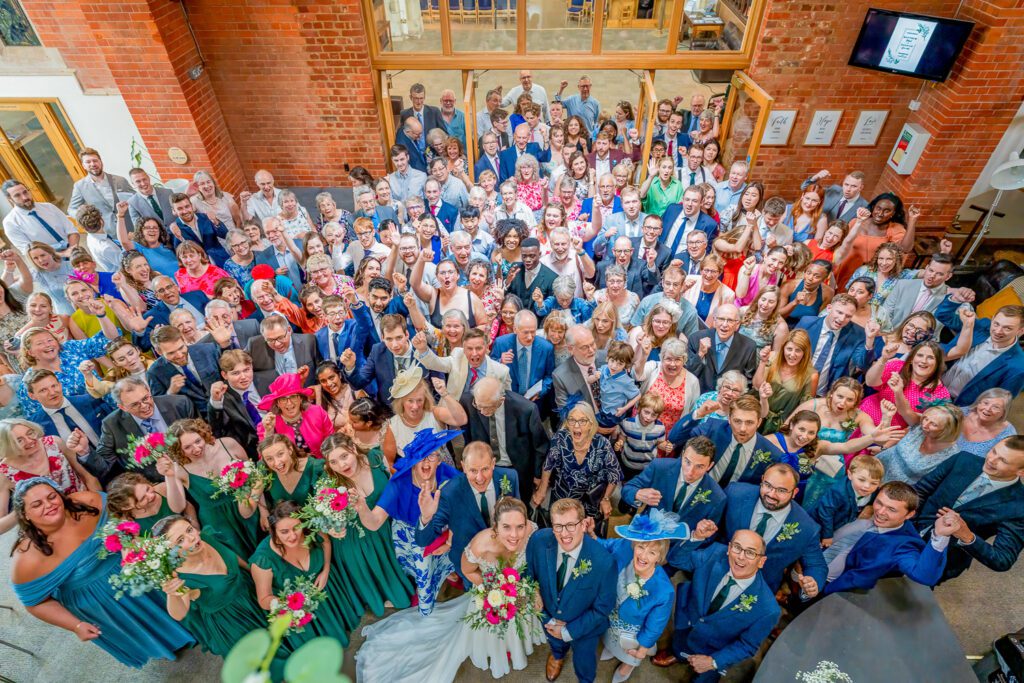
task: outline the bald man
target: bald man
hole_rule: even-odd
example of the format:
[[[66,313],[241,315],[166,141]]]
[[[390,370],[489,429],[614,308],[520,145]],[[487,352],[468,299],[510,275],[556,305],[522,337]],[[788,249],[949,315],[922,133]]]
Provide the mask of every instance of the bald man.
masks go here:
[[[734,304],[725,304],[717,307],[712,320],[713,328],[701,331],[691,336],[688,341],[689,356],[685,367],[698,378],[702,392],[714,390],[717,377],[730,370],[738,370],[750,381],[758,365],[757,348],[755,343],[743,334],[739,334],[739,310]]]
[[[514,87],[502,98],[500,106],[506,108],[513,107],[521,94],[526,93],[530,95],[533,102],[540,105],[542,118],[546,123],[550,123],[550,116],[548,95],[545,89],[534,82],[532,71],[525,69],[519,71],[519,79],[520,85]]]
[[[248,214],[245,218],[254,218],[262,222],[266,217],[277,216],[281,213],[281,207],[279,197],[281,190],[275,187],[275,181],[273,175],[265,169],[261,169],[255,173],[254,181],[259,191],[254,194],[247,191],[240,194],[240,199]]]
[[[501,183],[515,176],[516,164],[519,158],[527,154],[531,155],[540,163],[545,163],[550,160],[550,150],[542,150],[537,143],[530,142],[531,132],[529,124],[523,123],[516,126],[513,135],[513,145],[499,154],[499,174]]]
[[[441,117],[445,124],[449,135],[460,140],[464,150],[466,146],[466,138],[465,115],[462,111],[456,108],[456,95],[454,90],[446,89],[441,92],[440,99],[440,107]]]
[[[426,173],[427,169],[425,154],[424,128],[415,117],[410,116],[403,119],[403,126],[395,135],[395,145],[402,145],[407,151],[409,158],[408,165],[418,171]]]

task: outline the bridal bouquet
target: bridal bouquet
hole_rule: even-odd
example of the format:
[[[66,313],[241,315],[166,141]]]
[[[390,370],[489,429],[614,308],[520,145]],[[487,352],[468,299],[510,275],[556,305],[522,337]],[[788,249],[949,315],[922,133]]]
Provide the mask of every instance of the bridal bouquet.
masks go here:
[[[272,482],[271,474],[264,463],[255,463],[247,461],[235,461],[224,467],[218,475],[211,473],[210,478],[216,490],[211,497],[215,499],[222,495],[231,495],[238,502],[244,502],[250,499],[254,490],[258,487],[266,489]]]
[[[471,588],[472,608],[463,618],[474,630],[485,629],[500,636],[504,634],[509,626],[514,623],[519,637],[525,639],[524,624],[538,624],[539,613],[535,600],[538,590],[538,584],[532,579],[522,576],[519,571],[512,567],[506,567],[499,570],[484,572],[483,583]]]
[[[316,586],[313,579],[308,577],[287,580],[281,593],[272,599],[271,606],[268,616],[268,621],[272,622],[280,616],[287,616],[291,620],[286,633],[301,633],[306,625],[314,618],[314,613],[325,597],[324,591]]]
[[[178,548],[162,537],[139,536],[128,546],[123,549],[120,573],[109,576],[109,583],[116,590],[115,598],[120,599],[126,592],[134,598],[152,590],[160,590],[164,583],[174,577],[174,572],[184,561]]]
[[[170,447],[174,444],[175,440],[173,436],[167,436],[163,433],[153,433],[142,437],[135,435],[128,435],[128,446],[121,450],[122,454],[126,456],[128,466],[137,469],[142,469],[155,464],[160,457],[167,455]]]
[[[297,515],[305,529],[336,535],[348,527],[354,527],[361,537],[366,536],[362,525],[358,523],[358,515],[355,510],[347,489],[341,486],[333,486],[328,479],[320,479],[314,493],[309,496],[306,503]],[[306,540],[311,542],[315,536],[309,535]]]
[[[133,521],[123,521],[115,519],[108,522],[95,534],[103,539],[102,545],[97,554],[100,559],[104,559],[112,553],[120,553],[127,548],[129,549],[135,544],[140,533],[140,527],[138,523]]]

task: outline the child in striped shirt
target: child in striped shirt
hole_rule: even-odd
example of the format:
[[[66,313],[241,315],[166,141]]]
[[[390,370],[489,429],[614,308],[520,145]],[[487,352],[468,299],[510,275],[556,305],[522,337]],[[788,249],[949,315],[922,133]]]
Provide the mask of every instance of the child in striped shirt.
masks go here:
[[[622,436],[619,442],[622,446],[622,461],[624,481],[631,479],[637,475],[655,458],[659,456],[658,449],[663,451],[662,456],[672,451],[672,443],[666,440],[666,428],[659,418],[664,410],[664,401],[658,393],[646,392],[639,400],[636,414],[623,420],[619,426]]]

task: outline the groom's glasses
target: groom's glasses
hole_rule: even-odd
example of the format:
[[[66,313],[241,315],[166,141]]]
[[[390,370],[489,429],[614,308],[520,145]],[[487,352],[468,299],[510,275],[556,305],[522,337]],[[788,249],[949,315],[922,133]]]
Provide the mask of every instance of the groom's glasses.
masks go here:
[[[554,533],[562,533],[563,531],[567,531],[573,533],[582,522],[582,521],[579,522],[563,524],[553,524],[552,529]]]

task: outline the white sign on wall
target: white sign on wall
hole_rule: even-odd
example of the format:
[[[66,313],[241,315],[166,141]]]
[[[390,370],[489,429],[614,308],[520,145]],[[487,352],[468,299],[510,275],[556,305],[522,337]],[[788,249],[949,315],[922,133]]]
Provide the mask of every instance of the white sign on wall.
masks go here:
[[[865,110],[860,112],[850,137],[848,146],[875,146],[888,115],[888,110]]]
[[[805,146],[827,146],[831,145],[842,115],[842,110],[818,110],[814,112],[804,143]]]
[[[762,145],[769,146],[787,145],[796,118],[797,110],[772,110],[768,116],[768,121],[761,142]]]

